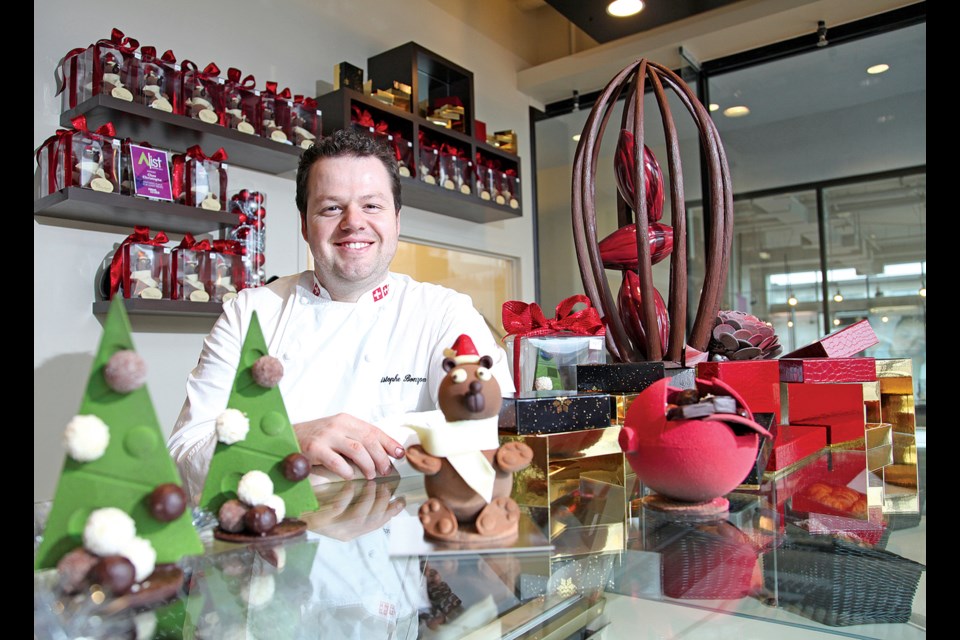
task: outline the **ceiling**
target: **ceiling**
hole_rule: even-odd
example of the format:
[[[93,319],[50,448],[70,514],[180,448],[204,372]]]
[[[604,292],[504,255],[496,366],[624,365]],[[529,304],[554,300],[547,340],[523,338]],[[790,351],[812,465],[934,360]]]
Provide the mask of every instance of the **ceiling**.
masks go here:
[[[580,0],[545,0],[548,4],[599,43],[604,43],[666,25],[703,12],[732,4],[738,0],[646,0],[644,9],[636,15],[627,17],[616,17],[609,15],[606,11],[607,0],[588,1]]]

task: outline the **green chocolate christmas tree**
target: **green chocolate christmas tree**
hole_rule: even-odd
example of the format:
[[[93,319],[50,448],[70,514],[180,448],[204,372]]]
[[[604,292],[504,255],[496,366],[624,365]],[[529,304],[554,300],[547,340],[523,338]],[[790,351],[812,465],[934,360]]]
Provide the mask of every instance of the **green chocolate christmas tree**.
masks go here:
[[[285,460],[293,454],[304,460],[279,389],[276,384],[283,371],[278,362],[269,356],[258,318],[254,311],[243,345],[238,369],[226,409],[234,409],[244,414],[249,422],[249,430],[242,439],[229,445],[218,439],[199,505],[216,515],[226,500],[237,499],[240,479],[250,471],[258,470],[267,474],[273,484],[275,494],[284,500],[287,517],[296,518],[301,512],[318,510],[319,506],[304,469],[300,474],[285,473]],[[264,378],[272,377],[257,371],[259,365],[272,361],[281,371],[265,383]]]
[[[115,507],[130,515],[135,523],[137,536],[148,539],[155,551],[157,564],[174,563],[186,555],[202,554],[203,546],[187,509],[178,471],[167,449],[155,411],[143,378],[142,362],[133,349],[130,325],[121,298],[117,295],[109,308],[99,349],[94,361],[78,416],[86,421],[101,422],[107,426],[109,437],[93,438],[101,444],[92,455],[88,447],[81,455],[69,445],[41,543],[35,555],[35,569],[53,568],[64,554],[83,545],[83,531],[88,517],[96,508]],[[136,375],[123,375],[123,369],[131,370],[132,362],[141,367]]]

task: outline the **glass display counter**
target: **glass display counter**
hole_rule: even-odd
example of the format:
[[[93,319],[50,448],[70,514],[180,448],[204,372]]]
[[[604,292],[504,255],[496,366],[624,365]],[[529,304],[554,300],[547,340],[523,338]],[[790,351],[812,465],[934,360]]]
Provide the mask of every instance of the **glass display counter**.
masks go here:
[[[507,548],[475,550],[428,546],[405,552],[411,523],[418,524],[417,510],[426,498],[420,476],[317,485],[320,510],[300,517],[309,525],[305,535],[271,544],[240,545],[215,540],[211,521],[198,521],[205,554],[180,561],[186,580],[173,598],[145,609],[114,611],[96,590],[68,598],[57,595],[55,570],[35,572],[34,636],[38,638],[685,638],[776,637],[780,640],[826,635],[861,638],[918,638],[926,636],[925,429],[918,429],[918,499],[895,511],[901,486],[888,486],[882,517],[847,517],[834,508],[816,509],[797,492],[805,472],[839,469],[841,454],[827,449],[755,490],[730,493],[730,511],[724,516],[700,520],[679,518],[649,508],[643,499],[633,500],[621,544],[590,552],[596,537],[584,536],[583,553],[557,552],[535,513],[524,511],[520,539]],[[41,535],[47,503],[35,505],[35,538]]]

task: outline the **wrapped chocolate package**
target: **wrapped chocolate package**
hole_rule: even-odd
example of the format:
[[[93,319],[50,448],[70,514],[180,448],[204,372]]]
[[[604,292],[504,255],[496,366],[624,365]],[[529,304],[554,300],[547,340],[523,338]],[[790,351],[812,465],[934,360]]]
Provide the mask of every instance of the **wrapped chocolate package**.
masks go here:
[[[210,256],[210,301],[219,303],[235,298],[238,291],[244,288],[244,266],[241,258],[242,250],[239,242],[233,241],[215,241]]]
[[[150,46],[144,46],[135,55],[139,70],[137,77],[136,101],[149,107],[168,113],[182,114],[183,108],[181,101],[181,75],[180,68],[172,51],[168,50],[158,57],[155,48]]]
[[[175,191],[179,188],[177,201],[187,206],[198,207],[212,211],[223,211],[227,190],[227,155],[222,147],[211,156],[207,156],[198,145],[194,145],[183,154],[178,154],[173,156],[174,174],[178,176],[178,168],[182,166],[183,185],[174,185]]]
[[[169,299],[169,291],[166,277],[168,272],[166,261],[168,257],[165,246],[137,243],[133,242],[122,246],[122,289],[124,298],[162,299]]]
[[[58,91],[61,95],[61,103],[62,111],[67,111],[95,95],[104,94],[119,100],[133,101],[138,84],[138,65],[134,55],[139,46],[138,40],[127,37],[119,29],[113,28],[110,38],[101,39],[85,48],[73,49],[64,56],[59,65],[62,82]]]
[[[199,120],[208,124],[219,124],[224,116],[224,106],[223,81],[219,76],[220,71],[218,66],[211,61],[203,70],[199,69],[196,64],[189,60],[184,60],[181,65],[182,77],[182,93],[183,115]]]
[[[568,391],[523,391],[504,398],[499,417],[499,427],[502,432],[513,434],[548,434],[611,427],[611,407],[609,395],[598,393],[580,394]]]
[[[306,149],[312,146],[322,134],[322,113],[317,104],[315,98],[296,95],[291,113],[290,124],[293,145]]]
[[[255,89],[256,81],[253,75],[248,75],[241,79],[241,70],[231,67],[223,84],[223,103],[224,107],[220,122],[225,127],[251,135],[258,135],[261,129],[261,93]]]
[[[266,139],[285,144],[294,144],[294,135],[292,121],[294,110],[294,103],[290,96],[290,91],[288,87],[277,93],[277,83],[271,81],[266,83],[266,89],[260,93],[261,101],[259,107],[259,134]],[[301,134],[300,140],[308,139]]]
[[[171,300],[185,300],[193,302],[207,302],[211,299],[208,290],[212,285],[211,280],[210,243],[206,240],[198,243],[189,232],[184,237],[178,246],[173,249],[170,254],[171,270]]]
[[[105,193],[120,193],[121,156],[122,141],[114,136],[115,132],[112,123],[106,123],[93,132],[87,129],[85,116],[78,116],[72,120],[73,130],[61,129],[43,143],[37,151],[36,158],[40,172],[40,196],[46,195],[68,187],[81,187]]]
[[[241,248],[240,259],[242,266],[242,274],[236,283],[239,289],[260,286],[266,279],[264,270],[265,256],[265,239],[266,193],[242,189],[231,196],[228,211],[237,215],[237,224],[227,232],[227,239],[238,242]]]

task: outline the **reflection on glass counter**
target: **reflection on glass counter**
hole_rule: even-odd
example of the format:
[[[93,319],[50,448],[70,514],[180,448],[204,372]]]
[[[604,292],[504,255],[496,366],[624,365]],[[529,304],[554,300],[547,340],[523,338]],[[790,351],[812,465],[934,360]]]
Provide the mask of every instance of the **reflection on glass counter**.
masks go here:
[[[68,598],[58,590],[56,570],[35,572],[34,637],[150,638],[488,638],[585,638],[604,628],[616,637],[636,637],[637,624],[668,625],[674,634],[692,620],[720,628],[758,629],[787,638],[813,630],[862,638],[925,637],[925,471],[921,446],[919,496],[914,513],[884,511],[839,500],[867,488],[867,451],[826,449],[785,471],[765,477],[757,490],[740,489],[726,496],[731,506],[726,514],[693,518],[649,508],[649,489],[632,485],[625,495],[625,478],[585,477],[574,483],[563,481],[563,468],[549,490],[550,506],[525,506],[526,524],[539,530],[508,548],[397,552],[402,521],[413,521],[426,496],[420,476],[325,484],[315,487],[320,510],[303,515],[308,531],[299,537],[270,543],[234,544],[212,538],[213,519],[195,518],[205,552],[179,562],[187,578],[173,598],[149,607],[118,608],[99,587]],[[35,505],[35,549],[43,531],[48,502]],[[830,495],[815,492],[816,486],[834,486]],[[880,475],[881,489],[896,492]]]

